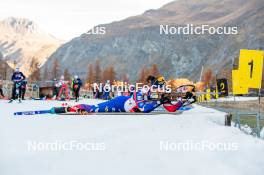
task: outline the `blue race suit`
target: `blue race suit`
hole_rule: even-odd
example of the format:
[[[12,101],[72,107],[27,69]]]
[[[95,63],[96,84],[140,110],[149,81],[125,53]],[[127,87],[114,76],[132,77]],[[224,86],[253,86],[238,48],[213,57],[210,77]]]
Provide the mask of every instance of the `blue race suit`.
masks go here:
[[[82,104],[72,107],[75,108],[76,108],[87,111],[88,112],[143,112],[147,113],[152,111],[160,105],[157,101],[152,101],[150,102],[146,100],[143,100],[142,97],[143,97],[141,92],[137,92],[136,94],[131,97],[132,96],[120,96],[108,101],[100,103],[96,105],[90,105]]]

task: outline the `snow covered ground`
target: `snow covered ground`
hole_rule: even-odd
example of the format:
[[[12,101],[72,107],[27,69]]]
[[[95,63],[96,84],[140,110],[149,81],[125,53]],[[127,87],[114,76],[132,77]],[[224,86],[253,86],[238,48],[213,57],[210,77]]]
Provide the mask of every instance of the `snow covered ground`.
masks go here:
[[[211,101],[224,102],[229,101],[233,102],[231,101],[237,101],[235,102],[242,101],[251,101],[258,100],[258,97],[235,97],[235,98],[232,96],[230,96],[228,97],[216,99],[211,99]]]
[[[263,127],[260,133],[260,136],[263,140],[264,138],[264,127]]]
[[[46,115],[15,117],[12,112],[18,111],[44,109],[48,109],[54,106],[60,106],[62,102],[46,101],[26,101],[22,104],[9,104],[5,101],[0,101],[0,175],[9,175],[76,175],[167,175],[183,174],[198,175],[210,174],[219,175],[262,175],[264,171],[263,155],[264,151],[264,141],[245,134],[237,129],[223,126],[225,113],[195,105],[195,108],[180,115],[91,115],[87,116],[59,115]],[[95,103],[99,101],[85,101],[85,103]]]

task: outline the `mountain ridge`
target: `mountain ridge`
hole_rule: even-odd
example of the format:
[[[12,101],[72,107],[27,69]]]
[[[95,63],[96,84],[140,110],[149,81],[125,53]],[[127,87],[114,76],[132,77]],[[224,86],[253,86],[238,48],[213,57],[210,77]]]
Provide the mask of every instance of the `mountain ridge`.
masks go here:
[[[87,65],[97,59],[101,60],[103,67],[110,65],[114,65],[119,74],[127,73],[133,81],[137,79],[138,72],[144,65],[159,64],[161,72],[166,77],[183,77],[197,80],[202,66],[211,67],[216,72],[232,65],[232,61],[238,54],[240,49],[260,49],[264,43],[263,34],[263,22],[264,14],[262,10],[264,7],[260,0],[247,1],[245,0],[215,0],[211,1],[207,0],[198,1],[194,0],[185,1],[182,0],[169,3],[156,10],[148,10],[141,15],[130,17],[120,21],[116,21],[112,23],[98,25],[106,28],[106,35],[91,35],[86,33],[66,43],[59,48],[50,57],[47,62],[47,66],[51,66],[52,62],[56,59],[61,61],[62,68],[67,68],[73,73],[86,75]],[[214,26],[237,26],[239,31],[239,35],[159,35],[159,24],[180,25],[189,24],[187,23],[196,25],[207,24]]]
[[[16,66],[20,67],[23,72],[27,75],[31,74],[30,73],[28,68],[32,59],[36,59],[40,65],[45,63],[47,59],[62,43],[62,41],[47,33],[42,30],[36,23],[31,20],[24,18],[8,17],[0,22],[0,33],[3,35],[0,35],[0,51],[4,56],[4,60],[12,67]],[[15,62],[18,64],[14,65],[14,63]]]

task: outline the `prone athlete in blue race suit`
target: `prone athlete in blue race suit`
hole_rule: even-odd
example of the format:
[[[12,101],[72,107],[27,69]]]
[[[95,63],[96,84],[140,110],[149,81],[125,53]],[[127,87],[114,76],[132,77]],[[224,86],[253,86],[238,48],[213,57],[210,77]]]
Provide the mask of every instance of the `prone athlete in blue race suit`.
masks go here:
[[[150,95],[149,92],[144,93],[141,91],[137,91],[139,92],[133,92],[133,96],[119,96],[113,99],[95,105],[79,104],[75,106],[71,107],[54,108],[54,113],[60,113],[75,112],[81,114],[95,113],[110,112],[139,112],[148,113],[154,110],[161,105],[169,112],[174,112],[181,108],[187,101],[193,97],[192,93],[189,94],[190,95],[191,94],[191,98],[183,99],[179,100],[175,103],[173,103],[167,98],[162,98],[159,100],[148,100]],[[144,95],[148,95],[146,100],[145,98],[144,100]],[[154,83],[150,83],[152,84],[156,83],[154,79]],[[189,103],[190,104],[194,102]]]
[[[136,92],[132,97],[130,96],[120,96],[108,101],[100,103],[96,105],[93,105],[81,104],[68,108],[68,112],[77,112],[79,111],[83,113],[105,112],[142,112],[147,113],[152,111],[159,106],[160,106],[160,102],[158,101],[152,101],[142,100],[143,96],[141,92]]]
[[[54,113],[62,113],[73,112],[81,114],[97,113],[110,112],[126,112],[130,113],[137,112],[147,113],[151,112],[161,105],[169,112],[174,112],[176,111],[183,106],[184,102],[180,100],[176,102],[178,103],[173,104],[169,101],[157,101],[153,101],[145,100],[141,99],[142,95],[141,93],[137,93],[137,96],[120,96],[108,101],[100,103],[95,105],[79,104],[75,106],[71,107],[68,107],[54,108]]]

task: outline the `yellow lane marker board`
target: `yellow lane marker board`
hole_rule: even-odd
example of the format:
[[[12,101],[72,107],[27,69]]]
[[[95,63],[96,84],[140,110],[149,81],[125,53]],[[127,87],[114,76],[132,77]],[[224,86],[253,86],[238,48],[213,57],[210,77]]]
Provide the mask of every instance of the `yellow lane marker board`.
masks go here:
[[[232,77],[233,93],[234,95],[241,94],[246,94],[248,93],[248,89],[245,85],[245,77],[244,79],[241,75],[240,77],[241,73],[240,74],[239,70],[232,70]]]
[[[248,88],[257,88],[257,89],[261,88],[262,73],[263,65],[263,51],[251,50],[241,50],[240,52],[239,69],[241,72],[239,73],[243,74],[240,76],[245,76],[246,80],[247,80],[245,86],[248,86]]]
[[[260,89],[261,87],[262,78],[263,64],[263,51],[253,50],[240,50],[239,66],[238,70],[233,70],[232,72],[233,92],[235,94],[247,94],[248,92],[248,88],[255,88]]]

